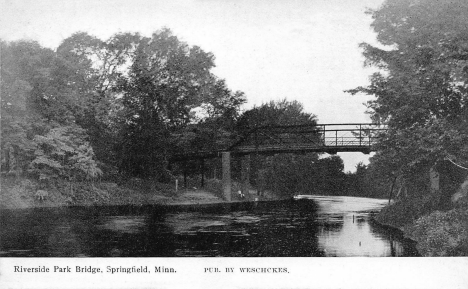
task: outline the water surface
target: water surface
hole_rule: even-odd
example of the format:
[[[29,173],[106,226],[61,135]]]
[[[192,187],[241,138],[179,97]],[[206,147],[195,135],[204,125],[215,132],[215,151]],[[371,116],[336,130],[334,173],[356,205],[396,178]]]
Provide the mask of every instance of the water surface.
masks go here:
[[[313,196],[302,196],[301,200],[197,206],[181,206],[177,207],[159,206],[78,207],[74,208],[37,209],[2,211],[0,218],[0,256],[106,257],[111,256],[127,257],[186,256],[302,256],[415,256],[417,253],[412,242],[403,238],[399,232],[385,229],[371,222],[369,217],[383,207],[387,201],[374,199],[347,197]]]

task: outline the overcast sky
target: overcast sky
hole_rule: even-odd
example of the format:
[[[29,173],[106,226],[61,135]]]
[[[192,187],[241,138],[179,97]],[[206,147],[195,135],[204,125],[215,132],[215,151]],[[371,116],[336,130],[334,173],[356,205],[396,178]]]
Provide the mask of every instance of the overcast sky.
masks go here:
[[[245,91],[248,101],[246,108],[268,101],[285,98],[302,102],[307,112],[317,115],[319,123],[370,122],[364,103],[370,98],[364,95],[352,96],[342,91],[361,85],[366,85],[371,71],[363,67],[363,58],[357,44],[364,42],[375,43],[375,35],[370,28],[371,18],[365,14],[366,8],[378,8],[384,0],[131,0],[0,0],[0,38],[9,41],[21,39],[36,39],[41,45],[55,49],[63,39],[78,31],[85,31],[100,38],[105,39],[118,32],[139,32],[145,36],[165,26],[169,28],[182,40],[192,45],[198,45],[204,50],[214,53],[216,60],[215,74],[226,79],[230,89]],[[342,153],[346,171],[353,170],[357,162],[367,160],[367,156],[359,153]]]

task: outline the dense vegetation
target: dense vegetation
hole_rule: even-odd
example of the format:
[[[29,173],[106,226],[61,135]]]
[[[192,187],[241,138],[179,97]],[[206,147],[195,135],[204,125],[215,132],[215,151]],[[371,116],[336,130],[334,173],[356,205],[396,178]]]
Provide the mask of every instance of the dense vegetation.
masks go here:
[[[297,194],[325,194],[338,195],[347,194],[347,177],[344,172],[343,160],[337,156],[322,158],[316,153],[309,153],[305,154],[279,154],[270,156],[258,155],[253,155],[254,160],[250,178],[253,185],[261,191],[269,190],[285,196],[291,196]],[[254,108],[243,113],[238,121],[238,131],[245,127],[250,127],[272,125],[297,125],[308,124],[313,127],[317,124],[316,116],[312,114],[304,112],[302,105],[296,101],[284,101],[270,102]],[[317,142],[319,137],[317,134]]]
[[[162,180],[169,177],[167,162],[172,151],[194,146],[211,146],[228,141],[230,128],[238,116],[241,103],[246,102],[243,93],[230,91],[223,80],[209,72],[214,66],[214,56],[195,46],[190,46],[179,40],[167,28],[154,33],[151,37],[144,37],[137,34],[116,34],[104,42],[85,33],[77,33],[66,39],[55,51],[44,48],[34,41],[2,42],[1,91],[2,142],[1,147],[2,173],[13,175],[27,175],[42,181],[46,187],[53,179],[85,180],[100,177],[123,176],[154,177]]]
[[[216,77],[211,71],[214,66],[214,55],[182,42],[167,29],[162,29],[147,38],[136,33],[117,34],[104,41],[81,31],[65,39],[56,50],[45,48],[33,41],[1,42],[2,59],[1,74],[1,118],[2,122],[1,171],[3,176],[24,177],[30,180],[14,188],[18,191],[30,186],[32,191],[46,191],[52,188],[66,188],[71,201],[80,198],[74,193],[86,183],[92,184],[88,195],[103,193],[94,185],[96,180],[124,183],[135,178],[167,182],[182,174],[194,177],[202,173],[214,177],[221,172],[219,160],[206,160],[203,167],[196,161],[169,163],[172,155],[186,152],[215,150],[226,147],[249,129],[260,126],[302,124],[316,125],[316,116],[305,111],[298,101],[273,101],[243,112],[240,106],[246,102],[243,92],[232,92],[223,80]],[[254,156],[251,173],[252,184],[262,190],[274,191],[286,196],[301,193],[342,194],[359,190],[353,177],[343,174],[343,162],[339,157],[323,158],[314,153],[305,155],[288,154],[268,156]],[[233,159],[233,177],[240,179],[239,159]]]
[[[400,227],[407,226],[406,233],[418,241],[421,252],[427,255],[467,255],[468,234],[466,230],[468,222],[466,211],[468,207],[462,202],[468,192],[461,185],[467,176],[468,151],[468,3],[464,0],[436,1],[426,0],[387,0],[379,10],[369,11],[374,20],[372,26],[381,45],[377,47],[366,43],[362,44],[367,65],[375,67],[379,70],[370,77],[370,86],[353,89],[351,93],[363,92],[375,96],[375,100],[368,102],[369,111],[374,121],[386,124],[389,130],[381,136],[377,152],[368,168],[373,171],[374,178],[369,180],[377,187],[393,188],[396,202],[384,210],[379,217],[381,221]],[[457,198],[450,198],[458,192]]]

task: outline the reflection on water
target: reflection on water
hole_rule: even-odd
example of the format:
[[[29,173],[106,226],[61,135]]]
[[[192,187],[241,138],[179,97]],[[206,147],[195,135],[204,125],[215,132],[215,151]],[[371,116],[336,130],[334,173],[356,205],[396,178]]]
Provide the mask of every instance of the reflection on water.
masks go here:
[[[133,206],[20,210],[16,211],[5,211],[1,213],[0,256],[213,256],[413,256],[417,254],[412,243],[402,238],[400,234],[369,223],[369,215],[382,207],[386,201],[363,198],[304,196],[302,200],[290,201],[250,203],[196,207]]]
[[[394,236],[382,230],[375,229],[368,221],[369,215],[377,211],[387,204],[387,200],[350,197],[308,196],[301,196],[305,199],[315,200],[319,205],[318,216],[318,222],[321,228],[318,235],[319,247],[324,251],[326,256],[405,256],[405,251],[400,242],[396,241]]]
[[[106,230],[119,231],[123,233],[138,233],[141,229],[141,228],[145,226],[146,220],[145,216],[110,216],[103,218],[103,224],[96,226],[102,230]]]

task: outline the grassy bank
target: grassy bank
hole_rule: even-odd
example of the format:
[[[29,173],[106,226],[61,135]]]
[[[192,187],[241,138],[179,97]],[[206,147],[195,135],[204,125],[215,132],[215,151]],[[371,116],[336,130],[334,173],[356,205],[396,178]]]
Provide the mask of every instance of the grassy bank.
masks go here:
[[[376,221],[382,224],[401,229],[405,236],[417,242],[417,249],[422,256],[468,256],[468,198],[466,195],[453,203],[452,207],[444,211],[436,210],[433,202],[430,197],[414,198],[409,198],[401,200],[390,205],[383,209],[376,217]]]
[[[212,179],[206,180],[204,188],[199,188],[200,181],[196,179],[187,179],[187,187],[183,187],[183,180],[179,180],[179,186],[176,192],[175,184],[165,184],[150,180],[144,180],[135,178],[123,181],[118,184],[113,182],[69,182],[62,180],[58,180],[46,187],[42,186],[36,181],[26,178],[2,177],[0,199],[0,209],[21,209],[39,207],[89,206],[122,205],[145,205],[149,204],[174,205],[207,204],[226,202],[222,194],[222,185],[220,180]],[[250,194],[242,198],[234,193],[232,201],[249,201],[257,198],[255,190],[250,190]],[[274,194],[267,193],[261,198],[265,200],[278,199]],[[238,183],[233,182],[232,189],[236,193],[240,188]]]

